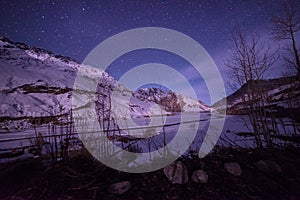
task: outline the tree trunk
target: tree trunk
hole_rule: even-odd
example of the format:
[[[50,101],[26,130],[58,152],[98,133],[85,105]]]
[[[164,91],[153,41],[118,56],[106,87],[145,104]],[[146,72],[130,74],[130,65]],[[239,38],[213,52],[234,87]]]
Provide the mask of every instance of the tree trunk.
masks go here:
[[[291,33],[290,31],[292,40],[294,55],[296,60],[297,70],[297,77],[300,82],[300,61],[298,51],[296,45],[295,36],[294,38],[294,33],[291,29]]]

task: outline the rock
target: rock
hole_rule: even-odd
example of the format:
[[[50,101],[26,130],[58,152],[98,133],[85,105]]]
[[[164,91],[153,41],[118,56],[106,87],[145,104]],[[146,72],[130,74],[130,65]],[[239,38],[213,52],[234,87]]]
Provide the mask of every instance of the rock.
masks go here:
[[[167,178],[174,184],[184,184],[188,182],[188,175],[186,166],[180,161],[176,162],[175,162],[170,165],[165,167],[163,171]]]
[[[119,194],[119,195],[123,194],[128,191],[131,187],[131,183],[128,181],[124,181],[116,183],[115,183],[111,185],[110,184],[109,191],[109,192],[115,194]]]
[[[243,173],[242,172],[241,168],[239,164],[235,162],[228,162],[230,163],[225,163],[224,165],[224,169],[230,173],[235,176],[239,176]]]
[[[261,160],[257,162],[256,161],[255,165],[257,168],[263,172],[268,173],[281,173],[282,171],[281,167],[275,162],[274,161],[266,160]]]
[[[193,182],[198,183],[207,183],[208,181],[208,176],[206,172],[202,170],[198,170],[194,171],[191,178]]]

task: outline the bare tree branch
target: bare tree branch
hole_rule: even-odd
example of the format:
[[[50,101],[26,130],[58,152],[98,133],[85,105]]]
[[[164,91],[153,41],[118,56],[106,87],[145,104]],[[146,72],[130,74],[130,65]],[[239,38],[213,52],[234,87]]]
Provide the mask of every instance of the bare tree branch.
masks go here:
[[[267,70],[276,62],[278,58],[278,54],[277,50],[271,51],[270,47],[265,43],[261,41],[260,37],[256,34],[252,34],[248,36],[244,34],[247,31],[243,30],[238,30],[233,36],[233,40],[234,46],[231,52],[229,57],[225,63],[228,68],[231,75],[231,81],[233,82],[232,86],[233,85],[245,86],[246,89],[245,94],[242,98],[242,101],[246,110],[247,110],[253,130],[257,146],[260,148],[262,147],[262,141],[260,136],[262,133],[268,145],[270,146],[272,145],[269,133],[261,127],[265,127],[265,119],[262,119],[267,116],[260,116],[265,113],[264,110],[264,104],[259,101],[263,102],[266,95],[263,93],[263,89],[259,85],[259,80],[264,79]]]
[[[296,65],[298,80],[300,80],[300,62],[299,51],[297,48],[295,35],[300,29],[300,16],[299,7],[296,3],[295,1],[291,0],[288,1],[284,1],[283,5],[282,6],[282,12],[277,16],[273,16],[271,20],[272,22],[271,33],[274,39],[277,40],[287,40],[291,41],[291,46],[293,58],[289,59],[288,58],[288,63],[293,65],[291,66],[295,66],[294,62]],[[287,58],[284,59],[287,60]]]

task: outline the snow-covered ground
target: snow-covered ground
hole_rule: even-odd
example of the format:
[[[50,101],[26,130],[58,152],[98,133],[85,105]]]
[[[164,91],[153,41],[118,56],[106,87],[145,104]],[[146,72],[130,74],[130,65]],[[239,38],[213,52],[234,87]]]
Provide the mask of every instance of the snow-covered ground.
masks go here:
[[[191,134],[197,133],[194,139],[189,141],[189,149],[187,149],[186,153],[193,152],[198,152],[202,144],[210,123],[216,120],[223,120],[224,116],[215,114],[205,113],[200,113],[200,122],[199,119],[199,114],[193,113],[176,113],[178,114],[167,116],[163,116],[163,120],[161,116],[155,116],[150,119],[157,122],[154,127],[149,126],[149,118],[137,118],[135,126],[131,126],[126,128],[120,132],[114,132],[117,135],[121,134],[123,138],[113,138],[113,141],[116,146],[132,149],[136,151],[145,153],[150,151],[154,151],[163,147],[165,141],[167,145],[175,138],[180,126],[184,124],[183,129],[181,129],[182,134],[175,140],[182,141],[187,140]],[[227,115],[225,121],[225,123],[218,141],[217,145],[221,146],[232,147],[254,148],[255,144],[254,137],[243,133],[252,133],[248,116],[232,116]],[[45,141],[49,141],[49,129],[47,125],[43,125],[32,129],[17,131],[5,131],[0,132],[0,151],[29,146],[33,144],[36,139],[36,133],[41,134],[45,137]],[[293,129],[291,122],[287,117],[282,119],[277,119],[279,124],[278,128],[282,134],[293,133]],[[63,133],[64,134],[69,130],[69,126],[56,126],[57,134]],[[274,143],[279,144],[287,144],[287,142],[279,139],[273,139]],[[86,133],[83,139],[89,138],[89,135],[94,133]],[[163,126],[160,126],[162,121],[164,121],[165,126],[163,132]],[[88,126],[93,124],[95,121],[90,120]],[[1,160],[1,162],[9,160],[6,158]],[[81,138],[75,133],[74,133],[76,138]],[[24,154],[30,155],[27,150]]]

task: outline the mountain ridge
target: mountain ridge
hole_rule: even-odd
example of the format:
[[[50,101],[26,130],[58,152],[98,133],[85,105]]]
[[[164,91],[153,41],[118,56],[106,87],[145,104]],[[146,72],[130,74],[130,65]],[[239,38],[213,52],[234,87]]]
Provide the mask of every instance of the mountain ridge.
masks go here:
[[[14,42],[4,37],[0,37],[0,68],[2,72],[0,76],[1,80],[0,91],[0,118],[4,121],[9,118],[40,117],[57,116],[69,113],[72,105],[72,95],[73,85],[78,71],[82,66],[74,59],[55,54],[42,48],[32,47],[20,42]],[[143,115],[148,116],[153,114],[157,115],[161,114],[161,111],[152,109],[151,113],[146,113],[150,111],[142,108],[143,106],[150,107],[153,103],[157,103],[166,108],[170,112],[180,111],[187,112],[193,112],[197,107],[201,111],[209,112],[213,110],[209,106],[198,100],[189,98],[175,92],[161,93],[159,98],[153,98],[148,94],[144,94],[146,101],[139,99],[139,104],[130,106],[134,116],[139,116]],[[96,76],[100,78],[98,85],[99,93],[111,92],[112,88],[122,92],[124,96],[132,96],[138,100],[137,96],[141,96],[138,91],[134,92],[123,86],[107,73],[101,69],[90,67],[86,67],[87,74]],[[0,125],[8,130],[11,125],[11,127],[19,127],[14,123],[8,123]],[[166,103],[162,103],[162,99],[167,101],[171,105],[167,108]],[[178,109],[178,105],[181,105],[179,100],[183,102],[182,110]],[[98,98],[103,98],[108,94],[100,94]],[[104,86],[109,86],[109,90],[104,90]],[[103,104],[108,104],[107,98]],[[168,98],[171,93],[173,98]]]
[[[249,81],[243,85],[233,93],[226,97],[227,104],[225,106],[225,97],[211,106],[219,112],[225,112],[226,107],[226,114],[235,114],[237,115],[242,114],[247,114],[247,112],[244,108],[251,103],[255,106],[260,99],[257,98],[252,101],[254,102],[244,101],[242,100],[243,96],[245,99],[247,89],[250,84],[253,84],[256,89],[261,89],[266,97],[264,101],[265,107],[268,113],[272,113],[281,116],[293,116],[293,118],[300,112],[299,108],[300,102],[300,84],[296,76],[284,77],[262,80]]]

